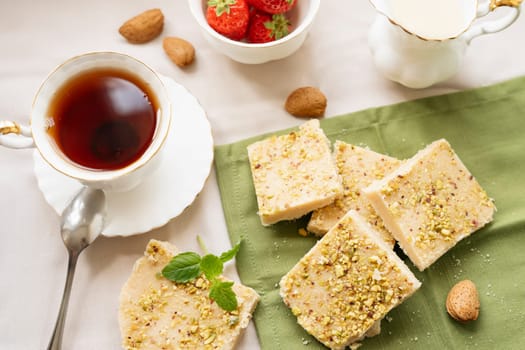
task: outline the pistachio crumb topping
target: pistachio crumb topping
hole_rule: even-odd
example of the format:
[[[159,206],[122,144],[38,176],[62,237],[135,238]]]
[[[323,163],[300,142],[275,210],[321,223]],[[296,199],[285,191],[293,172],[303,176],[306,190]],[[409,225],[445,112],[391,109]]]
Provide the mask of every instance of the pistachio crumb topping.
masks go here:
[[[495,208],[493,202],[468,170],[445,140],[438,140],[425,148],[407,162],[408,166],[393,173],[382,181],[377,192],[378,196],[376,205],[385,207],[383,214],[391,223],[391,229],[405,251],[420,269],[424,269],[462,239],[491,221]]]
[[[316,245],[281,281],[281,294],[285,303],[298,318],[298,322],[311,334],[328,347],[333,348],[341,348],[349,344],[349,340],[361,338],[374,323],[384,317],[387,312],[417,289],[413,282],[415,278],[399,269],[400,260],[394,260],[377,241],[361,231],[359,224],[354,223],[352,215],[359,215],[353,210],[353,214],[347,215],[326,235]]]
[[[324,234],[351,209],[358,211],[379,232],[387,244],[393,247],[395,242],[383,223],[382,219],[378,216],[368,200],[360,191],[369,185],[374,181],[382,178],[396,169],[402,162],[398,160],[370,150],[340,141],[337,141],[334,146],[334,157],[337,169],[342,179],[344,192],[342,197],[337,199],[334,203],[313,212],[312,217],[308,226],[309,230],[318,234]]]
[[[202,349],[208,350],[230,348],[240,334],[242,328],[246,327],[251,316],[251,312],[259,299],[254,290],[241,285],[235,285],[234,289],[240,306],[233,311],[227,311],[218,306],[209,296],[212,284],[203,274],[186,283],[173,282],[164,278],[160,272],[161,267],[173,258],[173,254],[165,249],[164,242],[151,240],[146,249],[145,257],[139,260],[134,270],[134,274],[127,283],[132,283],[121,296],[120,313],[121,330],[123,334],[123,347],[127,350],[159,349],[163,350]],[[147,276],[139,274],[147,272]]]
[[[160,288],[151,287],[137,299],[135,307],[130,307],[126,312],[128,317],[133,320],[130,325],[127,337],[124,342],[125,350],[139,350],[145,342],[150,342],[154,339],[159,339],[160,349],[194,349],[206,345],[205,349],[220,349],[224,343],[220,336],[226,330],[239,324],[239,312],[226,312],[210,302],[208,295],[210,283],[206,278],[200,277],[189,283],[174,283],[167,281],[162,282]],[[182,303],[193,308],[192,312],[182,313],[172,306],[167,308],[169,299],[175,294],[181,296],[187,296]],[[160,317],[164,317],[165,313],[169,315],[170,322],[160,330],[157,323]],[[170,331],[179,329],[179,341],[180,347],[175,347],[174,339],[169,336]],[[181,333],[180,329],[187,329]]]
[[[329,142],[319,125],[319,120],[312,120],[300,126],[298,130],[285,135],[271,137],[248,146],[248,152],[252,175],[257,198],[259,213],[264,223],[271,223],[285,219],[291,219],[299,217],[316,208],[331,203],[342,194],[342,186],[331,155]]]

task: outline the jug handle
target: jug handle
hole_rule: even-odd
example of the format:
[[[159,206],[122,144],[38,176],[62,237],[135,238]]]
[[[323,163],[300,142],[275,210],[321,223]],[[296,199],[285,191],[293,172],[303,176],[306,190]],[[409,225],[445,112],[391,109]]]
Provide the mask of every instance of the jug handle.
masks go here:
[[[523,0],[491,0],[481,4],[478,8],[476,17],[479,18],[488,14],[498,8],[504,6],[511,7],[513,10],[501,18],[480,23],[475,24],[463,34],[463,36],[468,44],[474,38],[481,35],[498,32],[510,26],[520,15],[520,6]]]
[[[9,148],[19,149],[26,148],[30,148],[34,147],[34,141],[32,135],[31,128],[28,126],[22,125],[12,121],[0,120],[0,146],[5,146]]]

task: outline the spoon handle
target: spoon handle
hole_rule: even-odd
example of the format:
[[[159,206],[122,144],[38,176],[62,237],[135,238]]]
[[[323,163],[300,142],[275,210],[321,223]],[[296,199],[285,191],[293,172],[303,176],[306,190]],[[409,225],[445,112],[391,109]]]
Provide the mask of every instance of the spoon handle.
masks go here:
[[[67,272],[66,280],[63,295],[59,312],[58,316],[52,336],[49,344],[47,350],[61,350],[62,337],[68,306],[71,291],[72,283],[74,278],[75,270],[79,254],[78,252],[69,252]]]

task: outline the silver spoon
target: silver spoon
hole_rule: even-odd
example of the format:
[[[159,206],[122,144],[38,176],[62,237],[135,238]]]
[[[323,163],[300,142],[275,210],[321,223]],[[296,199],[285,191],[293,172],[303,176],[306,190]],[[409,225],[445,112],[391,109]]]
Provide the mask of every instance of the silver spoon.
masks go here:
[[[106,208],[105,195],[103,191],[84,187],[64,210],[61,217],[61,235],[64,243],[68,251],[68,263],[66,280],[60,309],[51,340],[48,346],[48,350],[61,350],[62,337],[68,305],[77,260],[81,252],[95,240],[100,234],[103,228]]]

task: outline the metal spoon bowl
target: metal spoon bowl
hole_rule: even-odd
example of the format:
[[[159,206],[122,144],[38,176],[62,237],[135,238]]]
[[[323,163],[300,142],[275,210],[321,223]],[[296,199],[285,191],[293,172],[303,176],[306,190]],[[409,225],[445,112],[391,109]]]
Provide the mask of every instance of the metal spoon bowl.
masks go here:
[[[68,251],[68,263],[66,280],[60,309],[51,340],[48,346],[47,350],[57,350],[61,349],[62,337],[73,279],[78,258],[81,252],[95,240],[100,234],[103,229],[106,209],[105,193],[101,190],[93,189],[88,187],[84,187],[64,210],[61,217],[61,235],[64,243]]]

